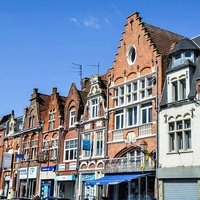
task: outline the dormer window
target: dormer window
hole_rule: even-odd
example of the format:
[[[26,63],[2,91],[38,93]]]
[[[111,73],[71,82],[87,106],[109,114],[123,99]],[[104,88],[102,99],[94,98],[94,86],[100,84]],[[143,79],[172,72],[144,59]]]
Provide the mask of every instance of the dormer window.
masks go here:
[[[172,102],[173,102],[186,99],[186,79],[187,78],[183,77],[179,79],[172,80],[171,84],[172,86],[172,91],[171,89],[172,93]]]
[[[180,65],[184,64],[185,60],[192,60],[190,61],[195,62],[195,58],[194,53],[193,51],[186,51],[176,54],[175,53],[172,57],[172,68],[177,66]]]

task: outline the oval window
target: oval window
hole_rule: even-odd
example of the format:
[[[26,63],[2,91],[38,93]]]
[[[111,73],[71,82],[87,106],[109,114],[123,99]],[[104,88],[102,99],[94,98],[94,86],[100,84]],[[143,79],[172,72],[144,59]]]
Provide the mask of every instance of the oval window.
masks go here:
[[[129,65],[133,65],[136,59],[136,51],[134,46],[131,46],[129,49],[127,59]]]

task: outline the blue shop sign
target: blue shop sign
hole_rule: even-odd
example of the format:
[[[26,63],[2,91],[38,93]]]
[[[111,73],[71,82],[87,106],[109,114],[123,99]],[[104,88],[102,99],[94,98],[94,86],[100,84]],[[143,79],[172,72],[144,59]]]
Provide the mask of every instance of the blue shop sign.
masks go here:
[[[50,166],[46,167],[41,167],[41,172],[50,171],[55,171],[55,166]]]
[[[24,158],[24,154],[16,154],[16,158],[20,159]]]
[[[84,181],[91,180],[95,180],[95,174],[82,174],[81,178],[83,182]]]
[[[83,139],[82,142],[82,150],[89,151],[90,151],[91,147],[91,141],[88,139]]]

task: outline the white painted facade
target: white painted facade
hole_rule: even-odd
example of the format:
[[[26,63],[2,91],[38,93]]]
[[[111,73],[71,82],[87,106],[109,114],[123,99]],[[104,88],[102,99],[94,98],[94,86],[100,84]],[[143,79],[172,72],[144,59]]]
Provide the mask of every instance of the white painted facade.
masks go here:
[[[199,107],[193,102],[191,102],[191,103],[177,107],[172,107],[161,111],[159,117],[159,128],[160,132],[159,139],[159,167],[166,168],[172,167],[176,167],[199,166],[200,164],[200,147],[199,143],[200,139],[200,105]],[[191,120],[191,149],[185,150],[181,150],[177,151],[177,150],[170,152],[169,135],[169,128],[168,123],[171,121],[175,121],[182,120],[186,119],[190,118]],[[192,118],[192,114],[194,115]]]

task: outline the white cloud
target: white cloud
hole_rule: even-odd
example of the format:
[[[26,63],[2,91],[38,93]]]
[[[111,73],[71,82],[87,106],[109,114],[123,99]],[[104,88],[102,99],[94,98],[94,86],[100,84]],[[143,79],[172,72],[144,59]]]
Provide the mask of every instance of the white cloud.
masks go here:
[[[80,25],[80,23],[77,18],[71,17],[70,20],[71,22],[77,25]]]
[[[98,30],[102,28],[101,27],[100,24],[99,24],[97,19],[92,17],[88,19],[83,21],[83,25],[86,27],[89,27],[94,28]]]

